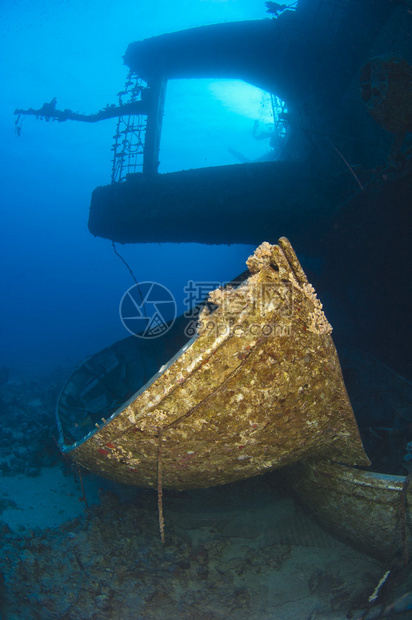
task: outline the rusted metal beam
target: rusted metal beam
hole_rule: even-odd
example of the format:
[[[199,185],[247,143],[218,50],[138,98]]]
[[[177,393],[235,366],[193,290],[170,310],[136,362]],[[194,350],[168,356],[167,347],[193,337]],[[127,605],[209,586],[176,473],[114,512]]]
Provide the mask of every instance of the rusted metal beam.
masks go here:
[[[150,106],[145,98],[140,101],[130,102],[117,106],[113,104],[104,108],[96,113],[88,114],[81,114],[68,109],[58,111],[55,107],[55,100],[49,103],[45,103],[41,108],[36,110],[32,108],[26,110],[22,109],[16,109],[14,115],[32,115],[47,121],[54,121],[63,122],[67,120],[71,120],[92,123],[129,114],[147,115],[150,110]]]

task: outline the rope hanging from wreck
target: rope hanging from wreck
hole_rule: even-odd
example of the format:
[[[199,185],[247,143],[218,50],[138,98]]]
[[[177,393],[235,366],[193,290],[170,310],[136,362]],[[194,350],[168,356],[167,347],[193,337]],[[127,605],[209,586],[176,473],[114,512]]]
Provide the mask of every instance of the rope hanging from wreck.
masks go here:
[[[131,268],[125,259],[121,256],[116,247],[114,241],[112,241],[112,247],[115,254],[123,263],[126,267],[131,275],[137,287],[138,292],[141,300],[145,315],[147,316],[147,314],[144,299],[141,290],[140,286]]]
[[[163,472],[162,451],[162,435],[159,431],[158,442],[157,476],[158,515],[161,544],[165,543],[164,523],[163,504],[163,497],[162,476]],[[192,408],[183,416],[179,418],[173,423],[169,424],[168,428],[174,427],[184,419],[192,415],[195,410],[217,391],[213,391],[209,396],[205,398]],[[257,349],[257,345],[266,337],[264,336],[259,338],[253,349],[250,350],[240,364],[241,367],[245,362],[246,358],[250,356]],[[238,371],[237,367],[225,380],[222,385],[224,385],[234,373]]]
[[[162,453],[161,444],[162,436],[159,432],[158,453],[158,468],[157,472],[158,476],[157,482],[158,508],[159,527],[161,543],[164,544],[165,542],[164,526],[163,505],[162,475]]]
[[[112,247],[115,254],[124,264],[128,270],[132,277],[136,285],[139,286],[136,278],[131,268],[124,258],[121,256],[116,247],[114,241],[112,241]]]

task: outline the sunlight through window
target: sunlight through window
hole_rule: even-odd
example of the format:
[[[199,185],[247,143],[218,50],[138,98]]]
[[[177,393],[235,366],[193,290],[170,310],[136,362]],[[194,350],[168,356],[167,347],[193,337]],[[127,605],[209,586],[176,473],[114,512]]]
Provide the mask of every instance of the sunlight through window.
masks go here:
[[[287,110],[285,102],[278,97],[240,80],[223,80],[193,79],[191,80],[170,80],[168,84],[160,156],[160,172],[174,171],[183,169],[259,161],[280,160],[287,135]]]

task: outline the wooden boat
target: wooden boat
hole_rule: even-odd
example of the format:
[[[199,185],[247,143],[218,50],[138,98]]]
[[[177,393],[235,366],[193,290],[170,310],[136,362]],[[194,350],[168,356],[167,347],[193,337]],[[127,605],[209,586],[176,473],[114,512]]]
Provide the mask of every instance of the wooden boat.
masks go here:
[[[343,381],[336,351],[330,334],[331,328],[289,242],[283,237],[277,245],[262,244],[248,260],[249,275],[239,286],[215,290],[209,298],[217,308],[201,310],[199,333],[182,346],[181,321],[165,341],[140,345],[139,358],[147,356],[146,366],[152,375],[148,380],[140,370],[129,371],[130,363],[119,344],[85,362],[74,373],[63,390],[57,408],[61,449],[76,462],[101,475],[124,483],[156,488],[161,467],[163,488],[182,489],[219,485],[270,471],[315,455],[352,465],[367,465],[369,461],[364,451]],[[93,376],[107,362],[109,371],[93,383]],[[125,375],[135,378],[127,384]],[[133,382],[135,394],[128,394]],[[162,366],[154,368],[156,358]],[[119,405],[123,393],[126,399]]]
[[[277,245],[262,244],[247,261],[247,277],[229,287],[215,290],[209,297],[214,307],[202,309],[198,334],[190,338],[187,319],[181,316],[166,334],[154,340],[127,338],[88,359],[76,369],[61,393],[57,409],[61,449],[71,459],[100,475],[123,483],[145,487],[180,489],[220,485],[281,468],[288,484],[325,527],[358,548],[383,559],[410,547],[412,491],[406,478],[365,471],[354,467],[369,465],[345,387],[329,324],[289,242],[283,237]]]
[[[409,59],[409,34],[403,27],[406,9],[402,2],[343,0],[339,9],[323,0],[300,0],[297,12],[284,11],[277,20],[215,25],[168,34],[130,45],[124,57],[132,76],[147,83],[137,99],[138,81],[128,102],[108,106],[92,116],[56,109],[55,99],[38,110],[17,110],[16,131],[20,132],[19,115],[30,114],[48,119],[93,122],[114,117],[141,115],[146,118],[142,173],[115,176],[116,164],[132,154],[117,150],[118,144],[129,144],[122,131],[115,134],[112,184],[93,191],[88,228],[92,234],[122,242],[196,241],[204,243],[257,243],[261,238],[276,239],[281,232],[301,241],[324,237],[326,227],[333,246],[350,247],[356,270],[365,262],[379,272],[377,258],[385,263],[378,280],[376,309],[381,300],[381,291],[409,280],[405,249],[410,247],[403,214],[395,225],[394,211],[401,214],[410,194],[410,176],[369,173],[371,167],[386,165],[386,153],[393,138],[382,130],[403,134],[410,129],[410,108],[404,95],[405,79],[381,80],[382,61],[368,56],[371,50],[387,48],[389,38],[397,42],[393,51]],[[352,469],[353,464],[367,465],[327,322],[315,294],[286,239],[277,246],[262,245],[249,263],[250,275],[244,284],[211,295],[218,308],[212,313],[203,312],[201,329],[193,339],[186,338],[183,317],[158,342],[126,339],[85,361],[71,376],[61,395],[57,409],[61,449],[78,462],[103,475],[129,484],[183,488],[221,484],[295,463],[290,482],[324,520],[349,539],[376,553],[385,548],[398,518],[392,503],[399,504],[402,532],[406,533],[410,494],[403,477],[397,480]],[[169,78],[218,77],[243,79],[283,98],[287,104],[290,136],[280,161],[157,174],[166,86]],[[355,226],[342,218],[332,221],[331,214],[358,190],[351,206],[356,215]],[[353,253],[354,230],[375,240],[358,259]],[[368,270],[360,285],[373,285]],[[392,215],[389,229],[383,195]],[[364,118],[364,103],[376,122]],[[360,66],[363,103],[358,95]],[[343,223],[348,233],[334,236]],[[389,241],[393,244],[383,256],[381,249]],[[347,162],[354,160],[358,165],[355,172]],[[385,306],[381,317],[393,316]],[[410,76],[407,60],[404,75]],[[383,148],[378,156],[375,144]]]
[[[332,533],[357,548],[384,561],[388,561],[399,554],[404,554],[405,559],[412,548],[412,523],[411,519],[412,499],[412,490],[409,477],[388,475],[361,470],[335,463],[308,460],[295,465],[285,471],[288,482],[300,499],[323,526]]]
[[[356,418],[374,471],[368,471],[330,462],[308,459],[282,471],[289,486],[323,527],[356,547],[386,562],[394,557],[411,552],[412,538],[411,510],[412,506],[412,488],[410,484],[412,462],[409,443],[412,414],[412,383],[369,354],[356,349],[344,348],[340,350],[340,360]]]

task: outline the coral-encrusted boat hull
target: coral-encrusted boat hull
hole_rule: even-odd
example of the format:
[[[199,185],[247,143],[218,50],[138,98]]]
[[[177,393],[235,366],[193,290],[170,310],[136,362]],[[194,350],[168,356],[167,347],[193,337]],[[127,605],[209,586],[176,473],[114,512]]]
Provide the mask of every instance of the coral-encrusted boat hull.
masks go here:
[[[326,529],[361,550],[382,560],[387,561],[398,553],[406,554],[412,550],[412,524],[411,520],[412,498],[412,490],[407,477],[381,474],[362,470],[334,463],[314,461],[300,462],[284,470],[289,484],[301,500]]]
[[[80,464],[101,475],[124,483],[147,487],[157,487],[160,473],[163,488],[182,489],[220,485],[267,472],[315,455],[349,464],[368,464],[344,384],[336,351],[330,334],[331,329],[322,311],[322,307],[306,277],[289,242],[283,237],[277,245],[262,244],[248,261],[249,277],[237,288],[217,289],[209,298],[218,307],[212,312],[204,308],[200,316],[199,335],[174,353],[173,363],[168,364],[116,411],[107,413],[83,438],[69,438],[60,413],[68,407],[67,393],[75,391],[75,373],[61,395],[58,407],[61,449]]]

